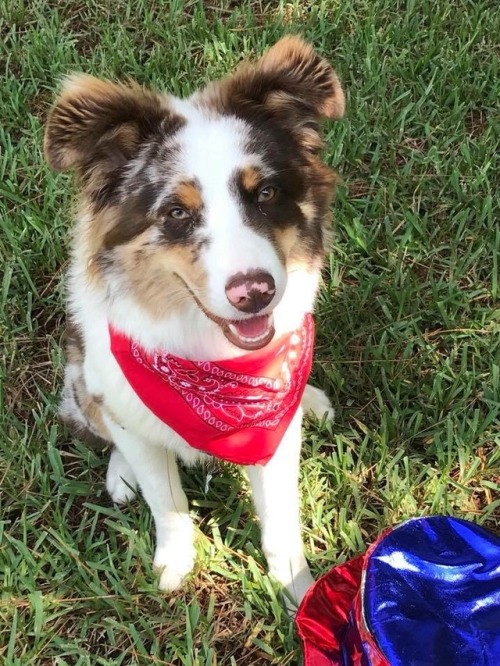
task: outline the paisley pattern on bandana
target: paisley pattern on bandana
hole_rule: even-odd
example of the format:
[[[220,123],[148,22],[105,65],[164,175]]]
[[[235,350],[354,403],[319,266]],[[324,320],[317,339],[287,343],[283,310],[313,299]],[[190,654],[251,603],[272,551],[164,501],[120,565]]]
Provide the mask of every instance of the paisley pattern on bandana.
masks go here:
[[[129,383],[145,405],[159,418],[171,427],[193,447],[226,460],[243,464],[265,464],[273,454],[298,407],[309,375],[313,353],[314,323],[311,315],[307,315],[301,328],[258,351],[233,359],[222,361],[190,361],[159,350],[147,353],[138,343],[127,338],[110,327],[111,349]]]

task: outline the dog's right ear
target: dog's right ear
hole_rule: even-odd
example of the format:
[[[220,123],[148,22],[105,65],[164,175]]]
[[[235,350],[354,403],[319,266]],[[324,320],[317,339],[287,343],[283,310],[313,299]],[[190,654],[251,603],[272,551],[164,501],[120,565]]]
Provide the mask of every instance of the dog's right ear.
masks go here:
[[[142,141],[160,128],[166,119],[171,117],[166,99],[156,93],[145,90],[138,85],[124,85],[98,79],[87,75],[77,74],[68,77],[65,81],[61,92],[49,114],[44,141],[44,152],[49,165],[57,171],[76,170],[83,172],[89,168],[97,169],[102,172],[110,171],[124,164],[134,155]]]

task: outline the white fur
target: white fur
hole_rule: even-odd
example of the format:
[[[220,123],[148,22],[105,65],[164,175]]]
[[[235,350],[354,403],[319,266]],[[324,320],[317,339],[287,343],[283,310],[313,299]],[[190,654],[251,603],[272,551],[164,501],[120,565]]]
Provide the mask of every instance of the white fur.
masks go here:
[[[211,117],[205,112],[190,105],[188,101],[177,100],[173,107],[185,116],[187,122],[174,138],[181,148],[175,159],[175,168],[180,180],[196,180],[200,187],[204,205],[205,231],[209,242],[208,249],[203,254],[203,261],[209,280],[205,305],[211,312],[222,318],[229,319],[241,316],[240,312],[229,303],[225,293],[225,286],[236,273],[246,273],[253,270],[262,270],[272,275],[276,285],[276,293],[272,303],[262,312],[271,311],[284,293],[287,276],[270,241],[244,224],[237,199],[231,191],[230,185],[236,170],[251,166],[260,168],[266,174],[266,168],[260,157],[244,150],[248,138],[247,127],[243,121],[234,117]]]
[[[135,496],[137,487],[137,479],[132,469],[119,449],[115,448],[111,452],[106,479],[106,488],[114,503],[120,505],[132,500]]]
[[[323,391],[311,385],[307,385],[302,398],[302,407],[305,412],[310,412],[319,420],[325,419],[327,421],[331,421],[334,419],[335,413],[329,399]]]
[[[181,487],[176,462],[176,455],[189,465],[207,457],[191,447],[146,408],[125,380],[109,348],[108,326],[110,322],[149,349],[160,348],[188,359],[216,360],[246,353],[230,344],[217,325],[207,318],[193,300],[180,314],[172,314],[161,321],[153,319],[139,303],[133,302],[118,283],[101,288],[88,282],[84,252],[76,246],[69,275],[70,310],[83,335],[86,351],[83,372],[88,391],[103,396],[106,409],[105,423],[118,450],[112,453],[106,486],[116,504],[132,498],[137,484],[151,509],[156,525],[156,549],[154,564],[161,571],[160,586],[164,591],[177,588],[192,568],[194,561],[193,530],[186,498]],[[311,312],[319,281],[319,271],[298,267],[286,274],[270,242],[243,224],[238,206],[229,189],[229,180],[235,169],[255,162],[256,158],[244,152],[245,125],[234,119],[210,119],[183,102],[177,102],[178,108],[189,121],[176,138],[182,147],[179,159],[183,176],[197,178],[201,185],[211,242],[204,260],[209,279],[210,310],[225,318],[235,317],[235,311],[225,297],[224,287],[231,275],[254,268],[269,271],[276,280],[276,295],[272,305],[277,337],[298,327],[306,312]],[[312,580],[303,552],[299,521],[298,474],[302,413],[300,409],[288,429],[276,454],[267,465],[247,468],[262,529],[263,545],[271,573],[299,603]],[[307,407],[318,413],[330,411],[329,403],[322,392],[307,390]],[[83,217],[77,225],[86,226]]]
[[[182,489],[174,452],[166,450],[162,447],[152,447],[142,438],[128,432],[111,419],[106,417],[105,421],[115,443],[132,470],[153,515],[156,529],[156,548],[153,565],[160,571],[160,588],[168,592],[179,587],[194,565],[195,554],[193,540],[193,526],[189,513],[187,499]]]
[[[263,550],[266,556],[270,573],[287,591],[291,599],[300,602],[313,581],[304,555],[301,537],[299,511],[298,481],[301,434],[302,408],[299,408],[275,454],[266,466],[252,466],[246,468],[251,485],[255,504],[261,525]]]

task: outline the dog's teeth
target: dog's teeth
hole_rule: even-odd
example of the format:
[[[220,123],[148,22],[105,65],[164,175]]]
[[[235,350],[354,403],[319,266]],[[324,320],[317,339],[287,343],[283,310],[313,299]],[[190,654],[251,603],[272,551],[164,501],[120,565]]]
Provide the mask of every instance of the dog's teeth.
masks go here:
[[[268,324],[265,331],[259,335],[254,337],[245,336],[240,333],[238,329],[238,326],[232,323],[228,322],[228,328],[231,333],[244,344],[254,345],[259,343],[267,339],[272,328],[273,324],[273,319],[272,315],[269,315]]]
[[[249,337],[241,336],[238,332],[237,328],[233,324],[229,324],[229,328],[233,334],[241,340],[246,343],[253,343],[258,342],[266,338],[269,332],[269,328],[262,334],[258,336],[254,337]]]

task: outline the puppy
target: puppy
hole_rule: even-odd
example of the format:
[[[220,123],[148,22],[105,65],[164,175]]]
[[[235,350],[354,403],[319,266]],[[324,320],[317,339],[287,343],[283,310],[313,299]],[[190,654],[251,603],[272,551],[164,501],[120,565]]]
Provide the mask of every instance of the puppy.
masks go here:
[[[68,307],[67,365],[60,413],[80,437],[90,435],[113,445],[107,476],[107,488],[114,502],[123,504],[139,487],[152,512],[156,528],[155,566],[160,570],[160,589],[167,591],[178,589],[194,564],[193,527],[176,462],[179,457],[187,466],[213,455],[246,467],[262,532],[262,542],[270,573],[299,603],[312,581],[303,551],[299,521],[298,474],[303,408],[332,415],[326,395],[306,384],[311,362],[313,331],[311,315],[330,234],[330,204],[337,176],[319,160],[321,117],[339,119],[344,113],[344,94],[334,70],[307,43],[296,37],[285,37],[255,63],[242,65],[230,77],[211,83],[187,99],[80,75],[69,76],[49,115],[45,137],[45,155],[52,169],[76,171],[81,194],[67,279]]]

